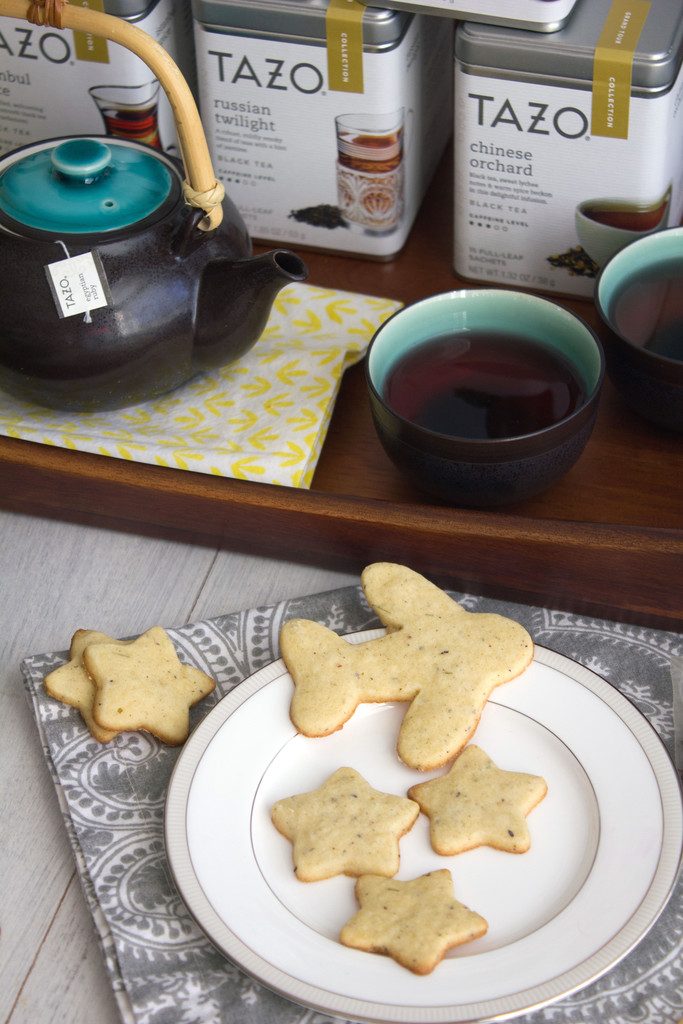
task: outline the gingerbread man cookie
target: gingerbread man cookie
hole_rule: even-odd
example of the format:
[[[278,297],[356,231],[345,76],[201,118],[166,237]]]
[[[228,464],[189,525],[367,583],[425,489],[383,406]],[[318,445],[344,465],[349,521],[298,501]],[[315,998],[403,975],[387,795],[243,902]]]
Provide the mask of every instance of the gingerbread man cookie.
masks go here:
[[[284,624],[280,637],[281,653],[295,685],[290,711],[292,722],[306,736],[325,736],[341,728],[361,702],[410,701],[398,738],[397,751],[403,763],[422,771],[440,767],[458,755],[474,732],[492,689],[520,674],[533,659],[533,640],[519,623],[495,613],[470,613],[424,577],[409,568],[391,563],[376,563],[363,570],[361,581],[367,600],[387,629],[385,637],[354,645],[327,628],[309,620],[295,619]]]

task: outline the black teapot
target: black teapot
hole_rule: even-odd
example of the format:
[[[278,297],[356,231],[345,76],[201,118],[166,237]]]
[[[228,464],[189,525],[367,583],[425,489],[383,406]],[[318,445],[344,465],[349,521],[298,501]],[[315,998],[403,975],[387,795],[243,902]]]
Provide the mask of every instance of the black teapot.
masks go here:
[[[120,407],[164,394],[199,373],[234,362],[256,342],[265,324],[277,292],[287,283],[306,279],[306,267],[296,255],[283,249],[255,257],[244,222],[213,173],[195,103],[178,69],[157,44],[146,54],[149,36],[135,28],[131,34],[135,48],[160,78],[174,109],[183,162],[147,145],[114,136],[79,136],[35,143],[0,158],[0,387],[9,393],[53,408],[89,410]],[[66,9],[64,27],[80,28],[126,43],[127,23],[95,11]]]

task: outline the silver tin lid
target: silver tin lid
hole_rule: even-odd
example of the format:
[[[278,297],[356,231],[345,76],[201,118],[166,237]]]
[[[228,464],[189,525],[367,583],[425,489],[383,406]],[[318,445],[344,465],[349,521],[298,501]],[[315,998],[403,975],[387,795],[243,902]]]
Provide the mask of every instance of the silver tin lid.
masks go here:
[[[224,32],[231,31],[237,34],[252,34],[266,38],[283,37],[322,43],[326,40],[326,16],[329,0],[250,0],[246,3],[242,0],[192,0],[194,18],[203,25]],[[387,9],[367,7],[363,16],[363,36],[364,46],[372,48],[385,48],[394,46],[403,36],[414,15]]]
[[[105,13],[125,19],[130,20],[140,20],[153,10],[159,0],[104,0],[104,7]]]
[[[556,83],[592,83],[594,51],[613,0],[580,0],[566,27],[550,35],[465,22],[458,26],[455,51],[458,60],[470,68],[490,69],[493,75],[532,77],[537,80],[553,79]],[[644,92],[662,92],[672,85],[683,59],[683,5],[677,0],[653,0],[634,55],[632,74],[632,89]]]
[[[498,0],[390,0],[392,7],[424,14],[449,17],[455,19],[487,23],[544,32],[553,32],[558,30],[568,21],[577,0],[505,0],[504,5]],[[382,6],[382,0],[363,0],[370,6]]]

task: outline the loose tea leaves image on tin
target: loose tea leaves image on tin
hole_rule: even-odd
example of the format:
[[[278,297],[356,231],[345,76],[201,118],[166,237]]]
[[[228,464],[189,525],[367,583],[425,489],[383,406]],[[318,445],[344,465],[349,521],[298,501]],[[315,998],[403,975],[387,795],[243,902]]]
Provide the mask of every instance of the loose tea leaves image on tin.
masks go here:
[[[340,227],[348,227],[339,207],[329,204],[321,204],[291,211],[289,217],[300,223],[315,227],[334,229]]]
[[[591,278],[595,278],[599,269],[598,265],[586,252],[581,246],[575,246],[562,253],[550,256],[546,259],[554,267],[568,270],[571,276],[579,276]]]

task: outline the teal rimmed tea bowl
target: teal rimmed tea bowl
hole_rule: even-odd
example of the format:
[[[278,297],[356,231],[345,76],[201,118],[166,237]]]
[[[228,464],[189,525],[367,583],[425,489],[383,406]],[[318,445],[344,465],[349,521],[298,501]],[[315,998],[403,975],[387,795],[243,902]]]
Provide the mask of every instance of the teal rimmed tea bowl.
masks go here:
[[[365,367],[373,423],[384,449],[399,470],[419,489],[450,504],[469,507],[492,507],[520,502],[549,488],[573,466],[582,453],[593,429],[604,375],[604,355],[598,338],[587,324],[557,303],[531,294],[499,289],[466,289],[431,296],[398,311],[377,330],[369,347]],[[492,370],[505,378],[508,362],[517,359],[521,348],[538,347],[545,357],[564,364],[578,384],[579,392],[570,410],[534,429],[512,427],[502,436],[472,437],[465,433],[469,426],[456,410],[451,419],[440,419],[438,430],[424,424],[418,415],[397,409],[388,394],[399,365],[404,363],[404,394],[412,384],[405,363],[438,339],[473,358],[493,335],[501,357]],[[538,393],[533,371],[530,375],[529,393]],[[494,415],[495,403],[492,399],[484,415]]]
[[[635,412],[657,426],[677,432],[683,432],[683,259],[683,227],[664,230],[631,243],[614,256],[601,271],[596,282],[595,300],[598,311],[606,327],[605,342],[608,375],[624,401]],[[630,287],[635,288],[631,300],[632,310],[624,326],[628,331],[619,328],[617,312],[620,297]],[[652,347],[654,334],[658,333],[667,343],[660,351]],[[678,358],[671,355],[673,351],[680,353]]]

